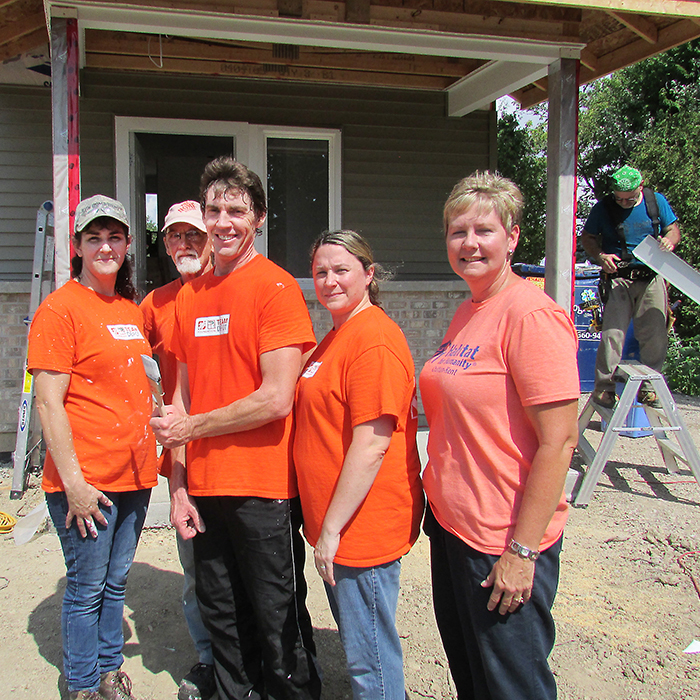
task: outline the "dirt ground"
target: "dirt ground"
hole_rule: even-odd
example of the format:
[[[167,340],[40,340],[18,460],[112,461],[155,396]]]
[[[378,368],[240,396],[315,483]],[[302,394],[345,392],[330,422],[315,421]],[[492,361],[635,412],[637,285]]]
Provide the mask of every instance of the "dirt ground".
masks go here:
[[[565,536],[561,581],[554,611],[558,638],[551,660],[562,700],[687,700],[700,698],[700,654],[686,654],[683,650],[700,636],[700,594],[693,585],[693,577],[700,586],[700,490],[687,467],[676,474],[667,474],[653,438],[620,438],[588,508],[572,508]],[[65,583],[63,560],[55,532],[35,536],[28,544],[17,547],[11,535],[0,535],[0,671],[4,696],[19,700],[40,700],[67,697],[61,673],[60,604]],[[178,601],[182,584],[173,532],[165,528],[144,531],[129,580],[125,618],[125,670],[133,678],[135,695],[142,700],[175,698],[179,680],[195,660]],[[410,698],[451,698],[454,694],[431,607],[428,544],[423,536],[404,562],[397,625],[404,645],[407,687]],[[310,594],[309,599],[324,676],[324,697],[330,700],[351,698],[341,646],[317,575],[307,566]],[[21,501],[9,501],[11,474],[7,463],[0,468],[0,512],[26,514],[42,497],[35,484]],[[677,397],[679,406],[696,444],[700,445],[700,400]]]

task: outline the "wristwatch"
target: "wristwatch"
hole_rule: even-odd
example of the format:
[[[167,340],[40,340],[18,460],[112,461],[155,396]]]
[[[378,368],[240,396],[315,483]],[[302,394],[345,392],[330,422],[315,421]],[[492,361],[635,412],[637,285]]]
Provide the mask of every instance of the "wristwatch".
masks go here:
[[[521,558],[535,562],[540,555],[539,551],[532,550],[519,543],[513,539],[511,539],[508,545],[508,549],[515,554],[516,554]]]

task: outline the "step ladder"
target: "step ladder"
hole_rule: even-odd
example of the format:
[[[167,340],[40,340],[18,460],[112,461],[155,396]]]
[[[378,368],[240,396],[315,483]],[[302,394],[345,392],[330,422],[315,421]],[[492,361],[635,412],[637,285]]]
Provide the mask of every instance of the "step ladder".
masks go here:
[[[23,386],[20,400],[15,449],[13,453],[13,479],[10,494],[11,499],[20,499],[26,490],[30,471],[40,467],[41,430],[33,409],[34,387],[33,376],[27,372],[27,353],[25,353]],[[29,313],[24,320],[28,331],[34,314],[40,303],[52,290],[54,283],[53,272],[54,268],[53,203],[46,200],[38,209],[36,219],[35,241]]]
[[[575,506],[587,506],[620,433],[629,429],[625,423],[643,382],[655,392],[661,404],[661,409],[643,406],[651,426],[635,430],[648,431],[655,438],[667,470],[672,473],[679,472],[678,459],[688,465],[696,481],[700,484],[700,456],[678,410],[662,374],[640,363],[627,362],[619,365],[615,374],[615,380],[624,382],[624,388],[615,408],[607,409],[594,402],[591,394],[578,420],[579,435],[578,452],[588,466],[574,502]],[[608,423],[597,451],[590,443],[584,434],[595,412]]]

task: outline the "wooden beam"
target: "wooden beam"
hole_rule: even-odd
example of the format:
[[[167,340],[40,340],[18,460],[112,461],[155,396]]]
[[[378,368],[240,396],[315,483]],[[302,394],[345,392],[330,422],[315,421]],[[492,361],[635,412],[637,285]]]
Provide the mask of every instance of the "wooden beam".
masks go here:
[[[34,13],[22,19],[16,20],[7,26],[0,29],[0,46],[20,38],[46,26],[44,13],[43,12]]]
[[[587,48],[582,50],[581,55],[581,64],[587,67],[591,70],[595,72],[597,70],[598,62],[598,57],[590,50]]]
[[[645,40],[639,39],[627,45],[602,56],[598,57],[598,68],[594,71],[581,71],[580,84],[584,84],[598,78],[684,43],[700,37],[700,25],[690,20],[682,20],[659,30],[659,41],[651,47]],[[511,95],[525,109],[547,99],[547,94],[543,94],[534,87],[527,87],[522,90],[516,91]]]
[[[548,110],[547,153],[546,241],[545,292],[568,312],[572,313],[573,266],[575,243],[575,216],[577,118],[578,110],[577,59],[561,59],[549,65],[549,82],[551,91]]]
[[[641,38],[654,45],[658,40],[658,30],[655,24],[644,17],[637,15],[624,12],[610,11],[606,13],[613,17]]]
[[[564,27],[570,28],[576,24],[535,20],[531,21],[518,18],[501,17],[492,15],[476,15],[469,11],[459,13],[436,11],[428,8],[416,10],[404,6],[398,7],[379,5],[371,5],[371,26],[428,30],[519,38],[542,41],[555,41],[569,43],[582,43],[578,31],[571,34],[565,34]]]
[[[345,18],[347,22],[362,24],[370,24],[370,0],[346,0],[345,5]]]
[[[650,15],[663,15],[682,18],[700,17],[700,3],[696,0],[545,0],[547,4],[562,7],[574,7],[586,10],[599,10],[603,11],[614,10]],[[541,4],[543,0],[516,0],[520,3],[527,4]]]
[[[6,43],[0,46],[0,60],[5,60],[17,57],[24,53],[42,46],[48,44],[48,34],[45,27],[27,34],[20,38]]]
[[[85,52],[92,54],[119,55],[159,58],[161,49],[164,58],[181,59],[197,59],[255,64],[280,65],[403,74],[440,76],[453,79],[463,77],[479,66],[482,62],[469,59],[458,59],[400,54],[388,54],[307,47],[298,47],[297,58],[275,56],[270,44],[248,44],[165,38],[160,43],[157,37],[138,34],[104,32],[96,30],[86,30]]]
[[[222,77],[260,78],[274,80],[289,80],[311,82],[436,90],[443,91],[454,79],[440,77],[400,74],[378,73],[359,71],[287,66],[200,60],[172,59],[164,58],[162,68],[155,65],[148,57],[132,56],[113,56],[87,53],[85,67],[106,70],[206,75]]]
[[[595,77],[600,77],[630,65],[644,59],[685,43],[700,36],[700,26],[689,20],[682,20],[660,30],[659,31],[658,40],[652,49],[646,40],[639,39],[626,46],[599,57],[599,64]]]
[[[277,0],[277,5],[279,16],[282,17],[286,16],[291,17],[302,17],[303,11],[303,4],[302,0]]]

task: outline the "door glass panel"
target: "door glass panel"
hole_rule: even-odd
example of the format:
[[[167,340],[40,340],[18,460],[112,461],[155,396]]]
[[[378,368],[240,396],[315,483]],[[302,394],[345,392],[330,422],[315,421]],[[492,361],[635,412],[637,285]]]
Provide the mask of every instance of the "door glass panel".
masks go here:
[[[329,227],[329,144],[327,140],[269,137],[267,141],[268,242],[268,257],[296,277],[310,277],[310,268],[308,255],[310,247],[319,234]]]

